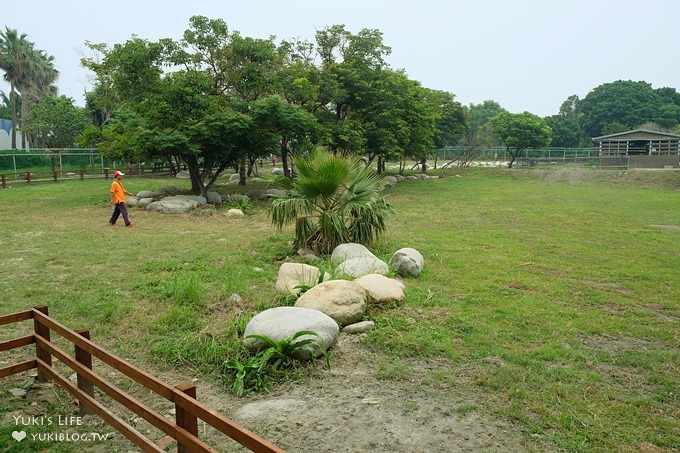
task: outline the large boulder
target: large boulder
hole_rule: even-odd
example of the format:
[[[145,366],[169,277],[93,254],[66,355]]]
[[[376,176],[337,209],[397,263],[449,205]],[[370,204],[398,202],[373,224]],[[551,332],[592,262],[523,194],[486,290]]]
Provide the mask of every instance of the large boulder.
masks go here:
[[[243,344],[249,351],[256,351],[266,346],[266,343],[259,339],[247,337],[251,335],[260,335],[268,337],[275,341],[280,341],[292,337],[298,332],[305,330],[315,332],[319,337],[308,335],[301,336],[295,341],[301,341],[308,338],[318,340],[325,350],[332,347],[337,340],[339,333],[339,326],[332,318],[320,311],[308,308],[283,306],[269,309],[259,313],[252,318],[245,328]],[[302,360],[311,358],[308,351],[300,351],[295,357]],[[315,348],[317,357],[322,354],[321,350]]]
[[[352,281],[342,280],[331,280],[319,284],[310,289],[299,297],[295,304],[296,307],[309,308],[321,311],[332,318],[342,326],[360,321],[364,316],[366,308],[366,293],[363,288]]]
[[[207,203],[207,198],[199,195],[176,195],[172,196],[164,197],[161,201],[185,201],[196,204],[196,207],[204,205]]]
[[[179,213],[188,211],[197,207],[197,202],[192,202],[179,200],[171,201],[162,200],[149,203],[145,208],[150,211],[155,211],[165,213]]]
[[[220,193],[214,191],[210,191],[208,192],[207,193],[207,202],[212,204],[221,205],[222,203],[222,197]]]
[[[389,270],[389,266],[383,261],[372,255],[370,256],[365,256],[348,259],[343,262],[335,269],[336,275],[357,278],[370,274],[387,274]]]
[[[137,193],[137,197],[140,199],[149,198],[153,198],[154,194],[154,192],[147,190],[142,190]]]
[[[374,304],[403,303],[406,299],[404,291],[405,287],[404,283],[396,279],[391,278],[378,274],[368,274],[353,281],[365,290],[368,297]]]
[[[345,243],[337,246],[333,251],[331,255],[331,260],[334,262],[342,262],[353,258],[372,257],[376,256],[371,251],[363,245],[355,243]]]
[[[403,248],[396,251],[391,258],[390,263],[396,272],[402,275],[416,277],[419,275],[423,268],[424,264],[424,259],[421,253],[412,248]]]
[[[277,292],[297,297],[303,290],[311,288],[319,283],[321,275],[321,271],[316,267],[301,263],[283,263],[280,268],[277,276],[276,287]],[[324,279],[328,278],[328,274],[324,274]]]
[[[139,204],[139,198],[135,196],[128,196],[125,201],[126,205],[130,207],[137,207]]]
[[[149,197],[145,198],[140,198],[138,203],[138,207],[142,208],[146,208],[148,205],[154,201],[153,198]]]

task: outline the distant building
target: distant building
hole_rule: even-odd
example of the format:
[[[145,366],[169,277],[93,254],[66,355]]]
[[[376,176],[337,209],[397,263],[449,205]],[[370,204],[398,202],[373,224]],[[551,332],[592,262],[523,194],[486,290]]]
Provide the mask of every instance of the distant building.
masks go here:
[[[614,160],[627,159],[629,168],[680,168],[680,135],[663,132],[638,129],[592,138],[593,142],[599,147],[599,154],[601,158]]]
[[[0,150],[4,150],[11,149],[11,134],[13,123],[11,120],[5,119],[0,118]],[[21,132],[17,130],[16,139],[16,145],[18,149],[22,147],[22,139]]]

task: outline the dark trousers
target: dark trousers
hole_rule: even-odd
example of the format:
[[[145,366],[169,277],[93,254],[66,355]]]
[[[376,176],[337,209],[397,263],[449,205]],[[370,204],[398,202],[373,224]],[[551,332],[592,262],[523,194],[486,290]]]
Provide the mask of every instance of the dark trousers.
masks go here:
[[[127,209],[124,202],[116,203],[113,213],[109,222],[112,225],[116,223],[121,213],[126,226],[129,226],[131,222],[130,222],[128,218]]]

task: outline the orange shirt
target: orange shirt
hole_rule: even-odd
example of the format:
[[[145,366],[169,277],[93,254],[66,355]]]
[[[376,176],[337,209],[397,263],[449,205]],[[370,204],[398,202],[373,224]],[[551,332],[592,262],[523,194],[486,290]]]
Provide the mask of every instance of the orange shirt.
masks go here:
[[[112,193],[112,200],[115,205],[121,202],[125,202],[125,190],[120,181],[114,180],[111,186],[110,192]]]

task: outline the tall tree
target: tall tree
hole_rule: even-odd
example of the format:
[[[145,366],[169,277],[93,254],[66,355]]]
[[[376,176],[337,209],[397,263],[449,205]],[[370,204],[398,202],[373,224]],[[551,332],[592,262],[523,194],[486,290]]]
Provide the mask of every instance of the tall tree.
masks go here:
[[[16,30],[5,27],[5,31],[0,33],[0,67],[5,73],[3,77],[10,85],[9,99],[13,125],[11,136],[11,145],[12,149],[16,149],[16,131],[18,123],[17,100],[17,85],[21,83],[22,79],[25,75],[25,65],[28,58],[33,47],[33,43],[27,40],[27,34],[19,34]]]
[[[649,83],[619,80],[611,83],[605,83],[591,90],[580,103],[580,111],[582,115],[580,119],[584,131],[590,138],[618,131],[615,129],[632,129],[648,121],[653,121],[659,104],[658,96]]]
[[[511,169],[516,159],[524,149],[545,147],[549,145],[551,141],[551,129],[542,118],[528,112],[524,112],[520,114],[502,113],[494,117],[490,120],[490,124],[498,138],[502,142],[511,158],[508,167]]]
[[[58,76],[58,71],[54,68],[53,57],[48,55],[43,51],[35,49],[34,43],[28,40],[26,34],[19,34],[16,30],[5,27],[5,31],[0,33],[0,68],[5,72],[4,77],[10,84],[10,106],[12,113],[12,119],[14,126],[12,130],[12,148],[16,150],[16,129],[19,124],[27,126],[30,119],[31,106],[37,102],[44,95],[56,95],[56,87],[53,85]],[[19,115],[17,103],[18,93],[21,93],[21,116]],[[30,140],[30,133],[23,133],[22,138]]]
[[[63,96],[57,97],[45,96],[31,109],[31,120],[25,128],[26,132],[31,134],[34,138],[36,146],[44,148],[73,148],[77,137],[89,122],[84,110],[75,106],[73,99]]]
[[[473,148],[488,147],[494,147],[496,138],[491,129],[489,122],[492,118],[502,113],[509,113],[498,102],[491,100],[486,100],[480,104],[470,104],[468,108],[469,115],[469,126],[465,135],[464,142],[465,145]]]

